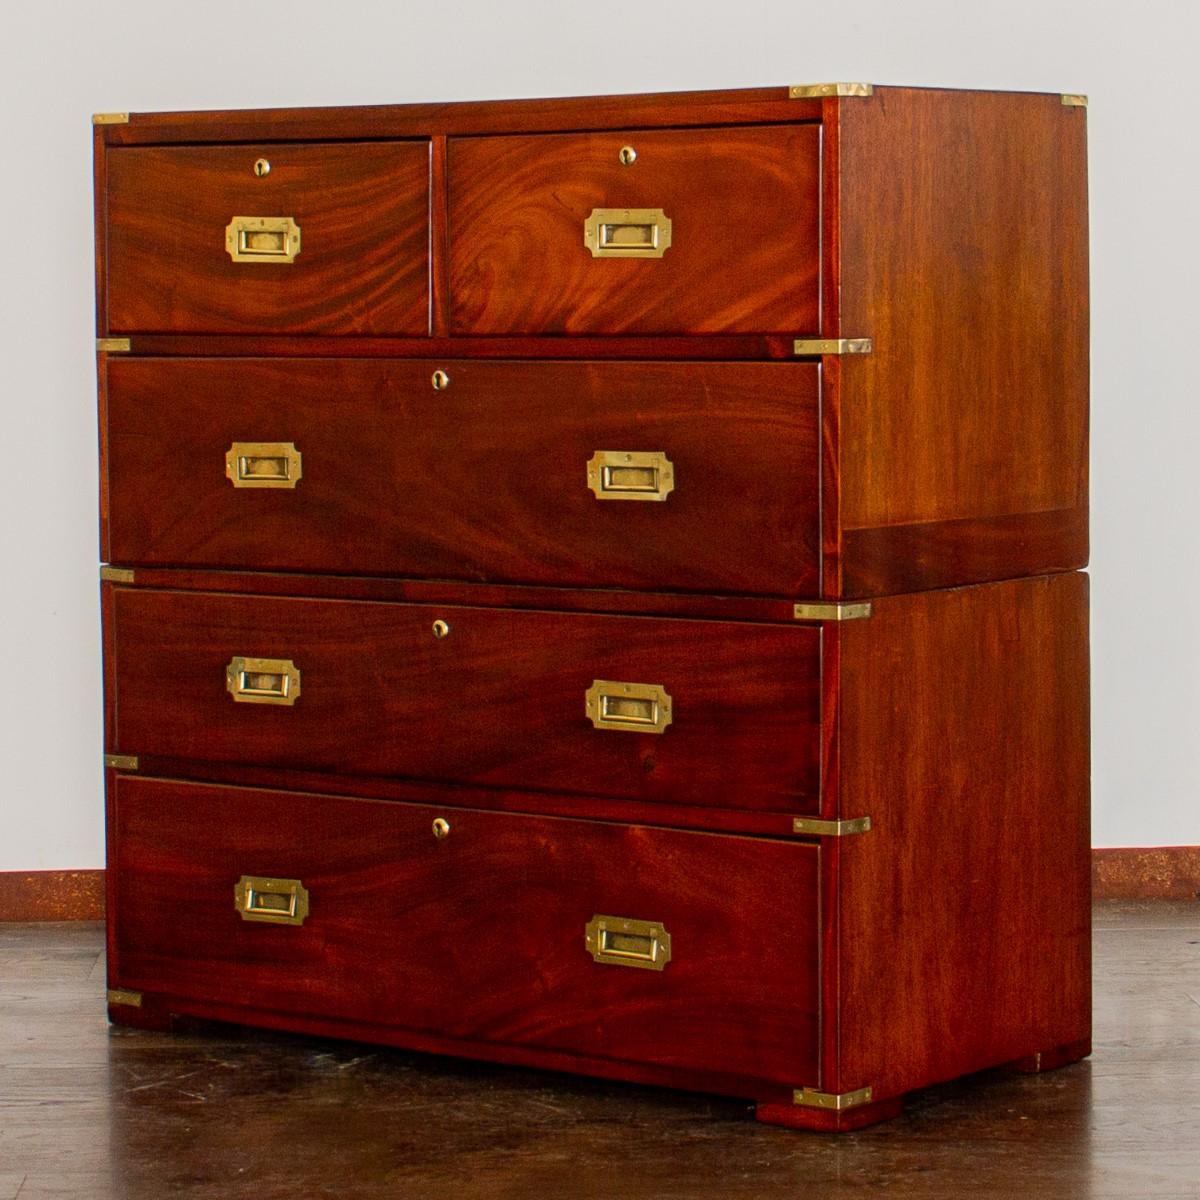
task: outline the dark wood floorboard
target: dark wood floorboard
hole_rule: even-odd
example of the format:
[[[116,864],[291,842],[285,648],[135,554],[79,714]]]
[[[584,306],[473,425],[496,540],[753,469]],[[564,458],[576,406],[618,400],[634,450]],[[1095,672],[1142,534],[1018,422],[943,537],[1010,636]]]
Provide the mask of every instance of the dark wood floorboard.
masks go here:
[[[893,1195],[910,1200],[981,1200],[991,1197],[1192,1200],[1200,1195],[1200,902],[1114,902],[1097,907],[1095,1053],[1092,1060],[1040,1076],[985,1075],[931,1090],[913,1099],[902,1119],[859,1133],[830,1138],[758,1126],[737,1102],[216,1026],[197,1034],[158,1035],[109,1028],[104,1018],[102,932],[98,924],[0,925],[0,1200],[156,1200],[176,1196],[233,1200],[560,1198],[572,1200],[714,1196],[726,1200]]]

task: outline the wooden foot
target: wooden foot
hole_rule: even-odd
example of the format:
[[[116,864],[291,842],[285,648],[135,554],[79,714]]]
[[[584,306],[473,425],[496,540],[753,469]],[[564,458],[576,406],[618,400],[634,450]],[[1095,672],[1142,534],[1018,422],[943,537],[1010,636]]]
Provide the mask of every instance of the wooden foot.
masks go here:
[[[109,993],[108,1016],[111,1024],[145,1030],[163,1032],[169,1031],[174,1027],[175,1022],[170,1010],[159,1002],[155,996],[118,991]],[[129,1002],[135,997],[141,1002]]]
[[[756,1105],[756,1118],[760,1123],[819,1132],[845,1132],[863,1128],[899,1116],[903,1107],[902,1095],[838,1111],[792,1104],[762,1103]]]
[[[1006,1064],[1007,1068],[1019,1073],[1034,1074],[1068,1065],[1088,1056],[1091,1052],[1091,1038],[1038,1052]]]

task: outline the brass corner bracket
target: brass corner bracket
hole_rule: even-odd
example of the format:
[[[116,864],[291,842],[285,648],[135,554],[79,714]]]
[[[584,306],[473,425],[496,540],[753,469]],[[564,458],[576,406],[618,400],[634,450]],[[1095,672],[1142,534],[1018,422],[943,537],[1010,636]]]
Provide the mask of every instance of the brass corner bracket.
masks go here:
[[[143,992],[127,989],[108,989],[107,994],[107,1005],[112,1006],[125,1006],[139,1008],[143,1006]]]
[[[1067,94],[1061,94],[1061,102],[1064,107],[1080,107],[1084,108],[1088,107],[1088,99],[1087,95],[1081,94]]]
[[[130,120],[130,114],[127,112],[110,112],[106,113],[99,113],[93,114],[92,120],[93,125],[106,125],[127,124]]]
[[[872,828],[871,817],[865,817],[841,820],[832,820],[812,818],[793,818],[793,833],[817,836],[829,836],[838,837],[864,833]]]
[[[854,355],[869,354],[873,352],[873,340],[869,338],[856,338],[854,339],[796,339],[793,343],[793,355],[800,356],[831,355]]]
[[[106,565],[101,565],[100,570],[100,578],[102,582],[125,583],[133,583],[135,579],[134,570]]]
[[[872,611],[871,602],[823,602],[813,603],[795,603],[793,610],[794,620],[841,621],[870,618]]]
[[[129,771],[137,771],[139,767],[139,759],[135,756],[104,754],[104,764],[106,768]]]
[[[789,87],[789,99],[811,99],[831,97],[868,97],[873,95],[874,87],[869,83],[834,83],[793,85]]]
[[[793,1090],[793,1101],[794,1105],[834,1111],[842,1111],[869,1103],[872,1098],[872,1088],[868,1086],[851,1092],[837,1094],[825,1093],[806,1087]]]
[[[127,337],[121,338],[106,337],[96,339],[96,352],[113,353],[126,353],[131,351],[131,339]]]

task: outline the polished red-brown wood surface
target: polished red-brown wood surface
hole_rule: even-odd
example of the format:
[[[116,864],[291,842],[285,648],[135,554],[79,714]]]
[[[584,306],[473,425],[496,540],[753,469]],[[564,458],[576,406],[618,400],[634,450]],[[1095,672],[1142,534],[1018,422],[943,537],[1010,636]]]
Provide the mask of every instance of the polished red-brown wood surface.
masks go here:
[[[712,333],[816,332],[819,324],[819,127],[797,125],[659,131],[635,128],[612,132],[531,137],[451,138],[448,147],[449,277],[450,331],[463,334]],[[584,242],[584,223],[594,209],[661,209],[672,222],[671,244],[661,258],[594,258]],[[633,165],[623,165],[619,156],[624,145],[637,151]]]
[[[848,99],[837,106],[838,184],[836,191],[838,337],[872,337],[873,353],[842,361],[837,396],[827,398],[828,412],[840,414],[838,461],[826,487],[838,486],[843,561],[827,554],[829,594],[882,594],[1082,567],[1087,561],[1088,375],[1088,219],[1085,108],[1064,106],[1058,96],[881,88],[872,97]]]
[[[99,125],[96,132],[108,145],[133,145],[146,143],[275,141],[306,138],[325,139],[408,138],[446,135],[553,132],[557,131],[754,124],[820,120],[824,103],[819,99],[792,99],[787,84],[756,88],[659,93],[350,106],[174,112],[133,112],[128,123]]]
[[[108,420],[109,556],[116,562],[309,571],[804,596],[818,591],[818,365],[812,364],[644,363],[487,363],[441,360],[142,359],[110,356],[107,365]],[[663,451],[674,466],[674,490],[662,502],[600,500],[588,488],[587,463],[600,450]],[[225,477],[225,456],[234,441],[294,443],[302,455],[302,478],[290,489],[235,488]],[[435,393],[430,380],[435,368],[449,373],[450,387]]]
[[[433,779],[704,805],[810,812],[817,801],[820,632],[814,627],[632,618],[500,609],[385,604],[156,591],[135,588],[114,590],[115,745],[124,753],[345,773]],[[660,685],[671,697],[672,723],[660,734],[594,728],[585,713],[585,694],[596,680]],[[301,693],[292,706],[235,702],[225,689],[225,669],[235,656],[292,660],[301,673]],[[449,624],[447,637],[434,637],[435,620]]]
[[[1088,661],[1088,578],[1070,573],[1014,582],[880,599],[869,621],[846,623],[828,635],[839,638],[840,769],[843,816],[871,815],[871,831],[839,840],[837,961],[840,1021],[825,1027],[825,1087],[839,1092],[871,1085],[877,1099],[990,1066],[1071,1045],[1081,1057],[1090,1036],[1090,935]]]
[[[811,845],[617,825],[194,785],[121,776],[115,789],[118,889],[137,900],[119,907],[116,963],[110,966],[111,985],[301,1015],[311,1012],[446,1035],[701,1071],[737,1094],[753,1094],[756,1081],[811,1085],[816,1076],[816,880],[819,850]],[[597,913],[656,922],[671,936],[671,958],[660,971],[595,962],[585,945],[585,926]],[[244,875],[300,880],[310,895],[310,913],[302,927],[242,921],[235,908],[233,885]],[[449,817],[449,835],[435,839],[432,821]],[[738,904],[728,904],[727,888],[737,889]]]
[[[312,333],[370,335],[420,335],[428,333],[428,143],[422,142],[110,148],[106,155],[107,204],[97,218],[106,224],[107,306],[101,333]],[[225,229],[235,216],[291,217],[301,228],[301,248],[293,263],[234,263],[226,250]],[[268,159],[271,172],[260,178],[253,172],[258,158]]]

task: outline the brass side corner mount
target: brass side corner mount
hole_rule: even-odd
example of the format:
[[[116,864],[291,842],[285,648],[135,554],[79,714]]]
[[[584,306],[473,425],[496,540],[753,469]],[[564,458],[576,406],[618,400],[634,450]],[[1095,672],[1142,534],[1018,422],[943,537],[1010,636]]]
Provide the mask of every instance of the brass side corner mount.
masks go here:
[[[789,87],[789,99],[816,99],[830,97],[869,97],[873,95],[874,87],[871,83],[853,82],[844,82],[840,83],[832,83],[793,85]]]
[[[130,116],[129,112],[109,112],[105,113],[95,113],[92,117],[92,122],[94,126],[107,125],[127,124],[130,120]]]
[[[141,1008],[143,1003],[143,992],[129,989],[108,989],[107,994],[107,1005],[112,1006],[123,1006]]]
[[[104,754],[104,764],[106,768],[127,771],[137,771],[139,767],[139,759],[135,756],[111,754]]]
[[[797,356],[840,355],[854,355],[869,354],[873,352],[873,340],[869,338],[827,339],[804,338],[793,341],[793,354]]]
[[[131,339],[127,337],[107,337],[96,339],[96,352],[111,353],[127,353],[131,351]]]
[[[858,818],[835,820],[801,817],[793,819],[793,833],[814,836],[826,836],[839,837],[868,832],[872,827],[871,819],[868,815]]]
[[[872,1099],[872,1088],[868,1086],[857,1090],[841,1094],[826,1093],[807,1087],[795,1089],[793,1095],[793,1103],[798,1106],[808,1107],[834,1111],[842,1111],[869,1103]]]
[[[793,613],[794,620],[833,621],[843,621],[869,618],[873,612],[871,602],[822,602],[810,603],[802,602],[794,604]]]
[[[1088,108],[1088,97],[1084,94],[1071,94],[1065,93],[1061,95],[1061,102],[1064,107],[1075,107]]]

